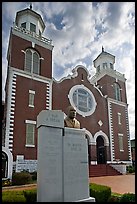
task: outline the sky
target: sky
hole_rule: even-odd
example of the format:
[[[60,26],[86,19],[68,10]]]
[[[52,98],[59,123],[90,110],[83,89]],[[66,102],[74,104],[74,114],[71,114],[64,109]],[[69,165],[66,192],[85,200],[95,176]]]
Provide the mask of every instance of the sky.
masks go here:
[[[114,69],[123,74],[125,74],[126,81],[127,97],[129,121],[130,139],[135,139],[135,2],[31,2],[33,10],[41,15],[46,26],[43,36],[51,40],[54,47],[52,54],[53,78],[58,80],[71,74],[73,69],[78,65],[83,65],[89,72],[92,77],[95,73],[95,69],[93,65],[93,60],[101,53],[103,45],[105,51],[115,56],[115,62]],[[2,2],[2,100],[5,100],[5,85],[7,74],[7,53],[10,30],[15,20],[16,12],[30,7],[30,2]]]

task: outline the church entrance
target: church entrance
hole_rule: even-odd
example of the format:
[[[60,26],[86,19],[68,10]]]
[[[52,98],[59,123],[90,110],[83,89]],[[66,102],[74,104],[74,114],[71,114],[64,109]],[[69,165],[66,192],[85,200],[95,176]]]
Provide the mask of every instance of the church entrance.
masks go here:
[[[97,164],[106,164],[106,149],[104,145],[104,141],[102,137],[100,136],[98,136],[97,139]]]

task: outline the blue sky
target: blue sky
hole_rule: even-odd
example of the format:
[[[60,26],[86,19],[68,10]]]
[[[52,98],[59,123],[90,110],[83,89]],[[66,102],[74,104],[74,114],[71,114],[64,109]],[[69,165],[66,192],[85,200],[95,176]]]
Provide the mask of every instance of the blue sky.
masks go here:
[[[43,36],[51,39],[54,46],[53,51],[53,77],[58,80],[70,74],[73,68],[78,65],[82,65],[86,67],[91,75],[92,77],[95,73],[95,69],[93,66],[93,60],[101,53],[102,45],[105,51],[115,56],[116,61],[115,64],[115,69],[119,72],[125,74],[126,82],[129,119],[130,138],[135,138],[135,2],[32,2],[32,9],[40,14],[45,22],[46,26]],[[4,91],[7,74],[7,60],[6,60],[10,29],[13,25],[17,11],[22,10],[29,7],[29,2],[2,2],[2,99],[5,100],[5,93]]]

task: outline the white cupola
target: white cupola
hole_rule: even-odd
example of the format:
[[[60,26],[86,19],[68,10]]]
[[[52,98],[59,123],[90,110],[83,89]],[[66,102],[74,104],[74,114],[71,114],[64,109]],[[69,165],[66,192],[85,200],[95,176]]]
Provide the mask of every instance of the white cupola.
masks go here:
[[[39,14],[32,10],[32,5],[29,6],[31,7],[17,12],[15,20],[15,24],[17,27],[21,27],[31,32],[37,33],[35,34],[42,36],[40,35],[44,32],[45,26],[45,24],[42,18]]]
[[[115,58],[116,57],[104,51],[103,45],[102,47],[102,51],[98,56],[93,62],[94,64],[95,69],[96,67],[96,73],[98,73],[105,69],[108,70],[108,69],[112,69],[113,70],[114,68]]]

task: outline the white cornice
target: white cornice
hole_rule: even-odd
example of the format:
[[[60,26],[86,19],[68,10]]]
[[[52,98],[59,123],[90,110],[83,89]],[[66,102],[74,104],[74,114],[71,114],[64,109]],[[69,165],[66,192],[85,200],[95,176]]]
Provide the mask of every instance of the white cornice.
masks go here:
[[[30,73],[23,70],[18,69],[13,67],[9,67],[10,71],[11,70],[16,74],[20,76],[21,76],[31,79],[42,82],[47,83],[52,83],[52,79],[47,78],[39,75],[33,74]]]
[[[113,103],[121,106],[127,107],[127,104],[123,102],[119,101],[116,100],[108,97],[107,99],[109,103]]]
[[[103,77],[103,76],[108,75],[112,77],[116,78],[124,82],[126,81],[125,76],[126,75],[122,74],[119,72],[115,70],[108,69],[104,69],[102,70],[98,73],[96,73],[90,80],[92,84],[93,82],[93,84]]]
[[[54,77],[53,80],[54,81],[57,83],[60,83],[65,80],[74,78],[78,76],[78,68],[83,68],[87,73],[87,79],[89,82],[90,83],[91,83],[90,78],[89,80],[90,76],[89,71],[86,69],[88,68],[86,68],[82,65],[77,65],[76,67],[72,69],[72,74],[69,74],[68,76],[61,78],[58,82]]]
[[[50,44],[43,41],[40,41],[42,40],[31,35],[30,36],[28,32],[27,34],[24,32],[20,32],[22,31],[18,29],[21,29],[17,27],[17,26],[13,28],[12,29],[12,33],[17,36],[23,39],[27,40],[36,44],[40,46],[48,49],[52,51],[54,46]],[[42,38],[45,39],[47,38]]]

